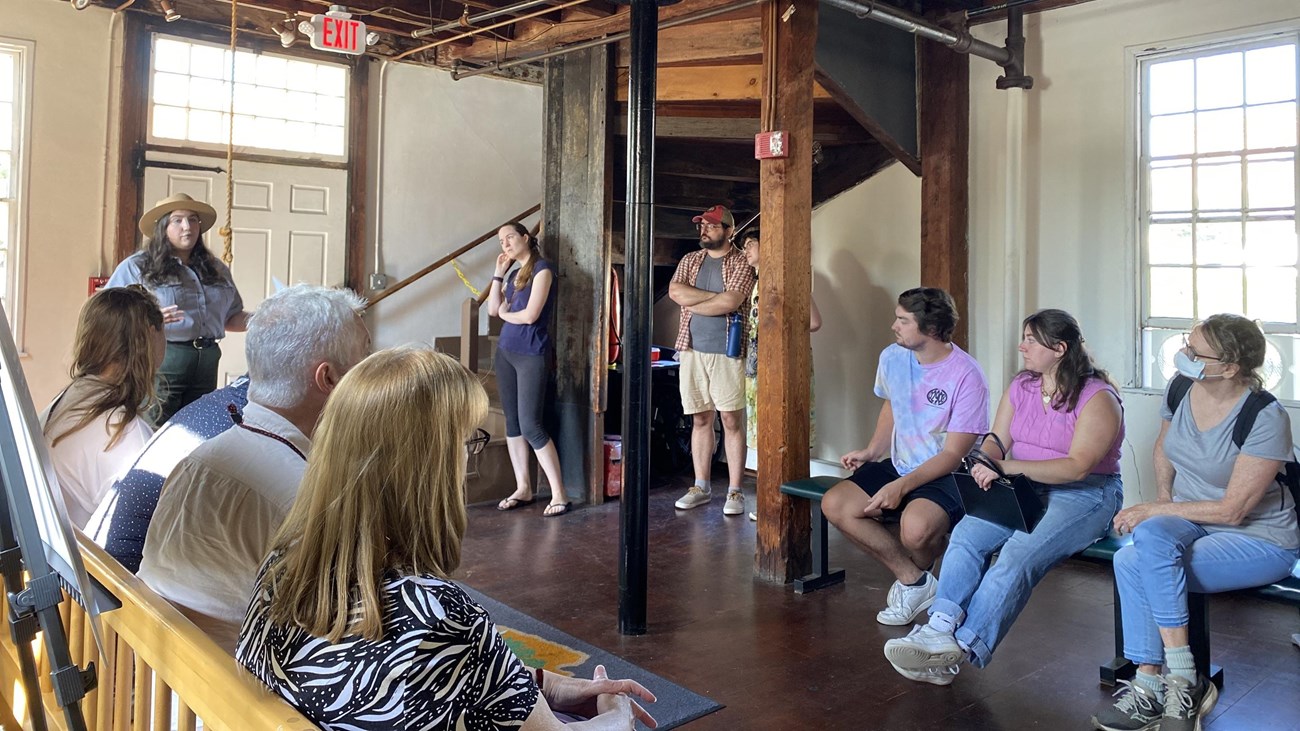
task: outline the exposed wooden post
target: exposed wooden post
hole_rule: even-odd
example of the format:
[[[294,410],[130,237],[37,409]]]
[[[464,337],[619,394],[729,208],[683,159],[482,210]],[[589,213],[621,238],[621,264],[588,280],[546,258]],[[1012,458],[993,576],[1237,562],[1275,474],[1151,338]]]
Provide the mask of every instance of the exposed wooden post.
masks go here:
[[[599,47],[546,61],[544,76],[545,113],[544,148],[545,193],[541,237],[544,253],[557,266],[555,322],[551,332],[556,348],[556,404],[559,420],[558,432],[552,435],[559,452],[565,486],[571,496],[595,503],[603,502],[603,450],[604,416],[600,401],[592,398],[593,387],[604,385],[607,342],[606,335],[612,194],[610,161],[607,148],[612,72],[609,48]]]
[[[370,61],[364,56],[354,61],[350,69],[348,162],[347,175],[347,239],[345,245],[345,275],[344,286],[364,295],[369,289],[366,279],[367,227],[366,205],[368,145],[368,120]]]
[[[460,362],[473,373],[477,373],[479,369],[479,304],[475,297],[469,297],[462,303],[461,323]]]
[[[933,41],[917,40],[917,48],[920,71],[919,132],[921,160],[921,281],[923,285],[943,288],[953,296],[961,316],[953,340],[966,349],[969,317],[968,274],[969,79],[970,56],[953,51]]]
[[[811,228],[814,48],[817,35],[817,0],[793,0],[763,5],[762,18],[764,93],[761,114],[767,128],[787,131],[790,157],[763,161],[759,167],[762,210],[759,293],[759,353],[758,520],[755,570],[758,577],[787,583],[810,569],[810,516],[807,504],[779,493],[780,483],[808,475],[810,338],[808,328],[811,291]]]
[[[140,15],[136,13],[123,13],[123,30],[120,113],[117,148],[118,158],[117,222],[113,248],[114,258],[109,262],[110,270],[121,261],[135,252],[142,240],[137,230],[138,220],[142,211],[143,169],[136,167],[143,158],[147,126],[151,37]]]

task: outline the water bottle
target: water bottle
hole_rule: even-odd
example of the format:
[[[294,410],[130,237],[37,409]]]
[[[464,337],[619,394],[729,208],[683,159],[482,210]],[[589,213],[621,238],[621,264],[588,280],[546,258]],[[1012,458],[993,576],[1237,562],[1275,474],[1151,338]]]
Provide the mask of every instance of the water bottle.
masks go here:
[[[727,316],[727,332],[726,355],[731,358],[740,358],[742,353],[743,325],[743,320],[740,314],[733,312]]]

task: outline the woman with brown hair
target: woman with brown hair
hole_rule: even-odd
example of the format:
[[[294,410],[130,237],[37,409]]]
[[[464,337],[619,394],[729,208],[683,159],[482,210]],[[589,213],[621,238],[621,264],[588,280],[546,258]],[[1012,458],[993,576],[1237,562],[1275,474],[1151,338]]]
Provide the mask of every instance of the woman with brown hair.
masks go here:
[[[485,611],[447,577],[458,567],[467,519],[462,490],[468,452],[481,448],[487,434],[475,429],[487,413],[487,396],[475,377],[451,358],[423,348],[401,348],[374,353],[343,377],[324,409],[299,493],[258,577],[236,655],[241,664],[324,729],[488,728],[561,729],[551,709],[596,716],[570,729],[632,729],[635,719],[655,723],[629,696],[653,700],[653,696],[636,682],[607,680],[599,667],[592,681],[530,671],[508,650]]]
[[[83,528],[115,478],[129,467],[153,433],[143,415],[154,401],[154,377],[163,357],[163,317],[155,298],[141,286],[105,289],[95,294],[82,308],[75,338],[73,364],[69,372],[73,382],[60,393],[42,416],[43,430],[71,523]]]

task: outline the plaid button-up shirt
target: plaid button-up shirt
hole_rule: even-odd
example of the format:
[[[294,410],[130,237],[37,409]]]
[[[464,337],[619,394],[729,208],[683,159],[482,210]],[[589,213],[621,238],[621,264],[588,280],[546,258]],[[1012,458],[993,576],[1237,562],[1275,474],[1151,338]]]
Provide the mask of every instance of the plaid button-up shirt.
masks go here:
[[[733,247],[722,259],[722,276],[724,291],[739,292],[742,296],[740,302],[734,312],[744,317],[751,292],[756,280],[755,272],[749,265],[744,255],[738,248]],[[694,287],[705,257],[709,253],[703,249],[690,253],[682,258],[671,281],[673,283],[683,283]],[[691,349],[690,324],[692,313],[682,309],[678,335],[674,348],[679,351]]]

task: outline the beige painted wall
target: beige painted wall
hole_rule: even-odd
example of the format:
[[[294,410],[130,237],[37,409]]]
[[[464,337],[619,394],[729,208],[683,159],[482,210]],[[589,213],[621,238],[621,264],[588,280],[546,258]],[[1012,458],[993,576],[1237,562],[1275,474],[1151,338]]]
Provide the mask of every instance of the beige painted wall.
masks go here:
[[[1214,0],[1097,0],[1028,17],[1028,71],[1037,81],[1026,99],[1023,191],[1026,274],[1022,310],[1059,306],[1077,315],[1097,359],[1127,387],[1124,393],[1129,446],[1124,466],[1128,498],[1153,495],[1150,452],[1158,427],[1159,394],[1130,388],[1139,381],[1136,362],[1138,296],[1134,198],[1134,151],[1130,121],[1135,116],[1131,49],[1158,47],[1177,40],[1237,30],[1246,35],[1252,27],[1300,19],[1300,6],[1293,0],[1255,0],[1231,3]],[[1008,94],[993,86],[1001,70],[991,63],[973,58],[971,80],[971,219],[970,223],[972,330],[973,353],[985,364],[997,364],[1016,342],[1017,334],[1006,322],[1025,313],[1005,313],[1000,301],[1006,260],[1000,253],[1009,233],[1005,224]],[[1000,44],[1005,36],[1004,23],[977,27],[978,37]],[[998,394],[1010,373],[994,374],[990,368],[990,384]]]
[[[375,210],[375,195],[382,196],[382,230],[378,269],[398,281],[542,200],[542,87],[482,76],[454,82],[446,71],[391,63],[385,83],[383,188],[374,185],[376,166],[371,165],[371,211]],[[459,334],[461,304],[471,294],[448,265],[375,306],[368,317],[377,348]],[[488,285],[499,249],[494,238],[458,260],[464,272],[478,289]],[[378,115],[380,65],[375,64],[369,94]],[[366,272],[375,271],[373,218]],[[481,327],[485,333],[487,312],[483,310]],[[372,117],[371,129],[378,129],[378,117]],[[372,144],[371,160],[379,160]]]
[[[17,335],[19,347],[25,351],[23,365],[37,409],[42,408],[67,381],[72,337],[80,308],[86,299],[87,277],[100,273],[105,220],[111,226],[115,217],[105,209],[105,135],[109,117],[116,113],[109,105],[110,12],[95,7],[78,13],[65,3],[42,0],[0,0],[0,36],[34,42],[34,72],[25,235],[20,243],[25,277],[22,285],[25,326]],[[120,35],[120,23],[114,23],[113,33]],[[115,200],[115,186],[108,193]]]

